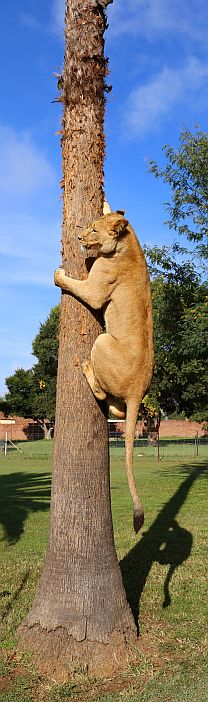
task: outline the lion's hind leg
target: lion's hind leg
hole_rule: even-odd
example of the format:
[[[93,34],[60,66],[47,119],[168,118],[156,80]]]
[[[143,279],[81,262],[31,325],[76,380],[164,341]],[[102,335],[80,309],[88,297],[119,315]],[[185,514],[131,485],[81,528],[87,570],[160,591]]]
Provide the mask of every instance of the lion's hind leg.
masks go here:
[[[118,398],[116,398],[111,395],[107,395],[106,401],[108,406],[109,411],[115,418],[120,419],[124,419],[126,416],[126,405],[124,401]]]
[[[93,393],[98,400],[103,400],[106,398],[106,394],[104,390],[103,391],[95,377],[93,367],[91,361],[85,360],[81,365],[83,374],[84,374],[90,386]]]

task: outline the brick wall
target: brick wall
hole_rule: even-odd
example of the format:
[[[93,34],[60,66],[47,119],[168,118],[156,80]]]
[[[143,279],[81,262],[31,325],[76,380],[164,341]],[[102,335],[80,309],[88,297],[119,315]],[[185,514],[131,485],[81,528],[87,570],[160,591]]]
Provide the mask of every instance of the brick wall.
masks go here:
[[[34,440],[43,438],[44,434],[42,430],[37,421],[31,419],[27,419],[22,417],[12,416],[5,417],[5,415],[0,411],[0,420],[15,420],[15,424],[0,424],[0,440],[4,440],[6,431],[8,438],[12,441],[21,441],[30,439]]]
[[[178,420],[170,419],[168,420],[162,420],[160,426],[160,437],[187,438],[195,438],[197,431],[199,436],[204,436],[203,424],[201,424],[187,420]],[[122,433],[124,433],[125,429],[125,422],[115,422],[116,429]],[[142,420],[137,423],[138,436],[142,436],[143,426]]]
[[[199,436],[204,435],[203,424],[198,424],[200,423],[187,420],[178,420],[170,419],[166,421],[161,421],[160,428],[160,436],[162,437],[166,436],[167,437],[173,437],[192,438],[196,436],[197,430]]]
[[[0,424],[0,440],[5,439],[5,432],[7,431],[8,438],[13,441],[19,441],[31,439],[34,440],[43,438],[44,434],[37,421],[30,419],[26,419],[22,417],[10,417],[6,418],[1,411],[0,414],[0,419],[10,419],[15,420],[15,424],[5,425]],[[176,437],[191,438],[195,437],[197,430],[200,437],[204,434],[203,425],[196,422],[192,422],[188,420],[176,420],[170,419],[166,421],[162,420],[160,426],[160,437]],[[123,434],[125,430],[125,422],[115,422],[114,427]],[[137,423],[137,430],[139,435],[142,435],[143,425],[141,421]]]

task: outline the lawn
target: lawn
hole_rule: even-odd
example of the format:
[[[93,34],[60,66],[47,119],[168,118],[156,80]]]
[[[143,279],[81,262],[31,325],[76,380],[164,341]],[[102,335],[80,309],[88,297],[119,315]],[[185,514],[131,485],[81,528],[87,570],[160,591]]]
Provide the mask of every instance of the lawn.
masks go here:
[[[86,679],[81,671],[74,671],[69,682],[61,687],[34,672],[30,654],[21,657],[17,649],[15,634],[18,625],[26,614],[34,595],[40,574],[47,541],[50,495],[52,442],[40,441],[18,444],[22,452],[10,451],[7,457],[0,453],[0,557],[1,561],[0,584],[0,702],[60,702],[70,699],[97,702],[203,702],[208,701],[207,638],[207,529],[208,515],[207,504],[208,446],[203,446],[198,457],[186,453],[176,454],[176,449],[168,446],[160,463],[156,459],[155,448],[135,449],[135,475],[145,509],[145,526],[139,539],[134,536],[132,529],[132,508],[126,481],[123,448],[111,449],[111,494],[115,541],[129,603],[139,622],[140,633],[133,663],[118,677],[103,681]]]

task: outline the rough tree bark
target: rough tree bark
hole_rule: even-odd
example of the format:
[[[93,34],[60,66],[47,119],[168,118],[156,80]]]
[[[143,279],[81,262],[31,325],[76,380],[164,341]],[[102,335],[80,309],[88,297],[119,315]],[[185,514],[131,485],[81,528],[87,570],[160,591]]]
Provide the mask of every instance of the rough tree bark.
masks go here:
[[[104,410],[96,401],[81,371],[80,363],[89,356],[94,340],[100,331],[100,323],[87,308],[67,294],[62,292],[57,394],[50,530],[48,547],[39,589],[31,610],[20,631],[21,647],[32,649],[39,670],[45,671],[59,681],[67,679],[70,661],[82,662],[92,671],[103,675],[118,666],[127,655],[128,642],[136,639],[135,625],[126,598],[114,545],[110,502],[107,422]],[[66,272],[74,277],[86,277],[86,264],[78,244],[77,236],[80,231],[77,227],[86,227],[92,219],[102,215],[104,141],[103,130],[106,63],[104,53],[105,7],[113,0],[67,0],[65,23],[65,62],[63,74],[63,91],[64,107],[62,140],[64,203],[63,214],[63,265]]]

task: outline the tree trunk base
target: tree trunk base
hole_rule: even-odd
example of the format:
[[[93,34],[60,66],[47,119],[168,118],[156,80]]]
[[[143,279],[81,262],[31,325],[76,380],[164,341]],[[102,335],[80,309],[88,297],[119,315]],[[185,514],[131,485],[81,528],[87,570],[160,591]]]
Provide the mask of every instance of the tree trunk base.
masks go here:
[[[46,675],[60,684],[67,682],[70,678],[72,674],[78,673],[104,678],[115,674],[126,667],[132,656],[132,651],[135,646],[137,639],[135,629],[129,628],[125,631],[115,629],[109,636],[106,644],[88,640],[80,641],[75,640],[73,636],[69,635],[66,629],[61,627],[51,631],[47,631],[38,624],[31,627],[22,625],[19,631],[20,638],[19,647],[20,651],[31,651],[33,657],[34,665],[37,671]]]

